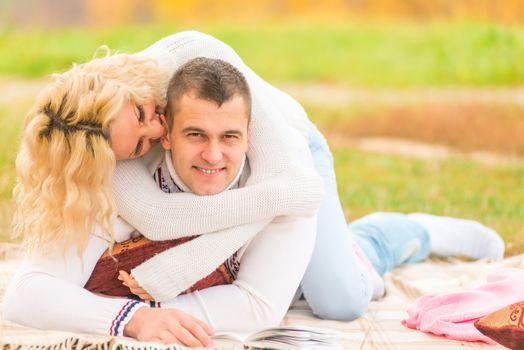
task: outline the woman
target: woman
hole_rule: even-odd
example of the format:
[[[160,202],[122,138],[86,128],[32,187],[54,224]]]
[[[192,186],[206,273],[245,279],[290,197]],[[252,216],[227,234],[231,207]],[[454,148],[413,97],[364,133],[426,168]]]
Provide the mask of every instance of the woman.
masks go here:
[[[119,335],[126,334],[144,340],[179,342],[189,345],[208,344],[209,328],[177,310],[147,309],[142,303],[118,299],[105,299],[86,292],[82,288],[98,258],[111,242],[129,237],[129,227],[115,219],[110,183],[115,160],[143,155],[162,132],[158,125],[155,106],[163,107],[162,91],[166,80],[177,67],[193,57],[204,56],[224,59],[237,67],[246,76],[253,95],[252,146],[248,154],[253,170],[249,186],[210,197],[197,197],[186,194],[165,195],[152,182],[146,166],[154,151],[137,160],[117,162],[113,190],[118,213],[135,228],[150,239],[161,240],[222,230],[205,236],[193,245],[186,244],[173,249],[172,256],[195,257],[198,264],[188,264],[186,259],[169,259],[169,281],[159,275],[141,276],[139,281],[148,291],[161,281],[159,290],[167,290],[166,297],[177,295],[217,266],[251,239],[262,240],[268,235],[253,236],[265,227],[277,215],[305,215],[316,210],[321,194],[318,179],[308,166],[297,162],[308,146],[327,186],[328,197],[319,214],[319,232],[313,257],[301,286],[315,313],[327,318],[350,319],[360,316],[371,298],[373,287],[380,293],[380,279],[374,284],[372,277],[376,272],[362,253],[358,259],[346,227],[337,194],[331,156],[323,138],[308,122],[306,114],[296,101],[263,81],[245,65],[231,48],[210,36],[194,32],[184,32],[163,39],[134,57],[118,56],[97,59],[59,76],[28,117],[21,151],[16,163],[20,179],[14,194],[18,205],[15,230],[24,233],[30,246],[46,248],[47,256],[36,253],[29,257],[6,296],[5,311],[7,318],[30,326]],[[210,288],[202,293],[203,303],[194,296],[176,298],[171,305],[204,319],[217,329],[260,328],[278,323],[285,312],[304,271],[311,252],[294,246],[300,236],[296,236],[273,254],[283,254],[293,264],[283,264],[282,271],[277,271],[280,298],[261,272],[253,283],[264,281],[255,287],[241,279],[235,285]],[[412,224],[400,241],[419,240],[419,246],[407,255],[399,253],[391,257],[391,266],[404,261],[414,261],[427,255],[429,238],[425,228]],[[246,298],[244,305],[254,307],[243,310],[248,319],[232,318],[217,306],[223,298]],[[286,223],[287,231],[303,231],[304,242],[311,239],[311,227],[303,223]],[[194,252],[208,251],[211,246],[213,252],[203,260]],[[289,142],[297,130],[302,134],[302,142]],[[167,73],[162,73],[148,57],[153,57]],[[35,287],[39,289],[39,299],[32,298]],[[90,235],[96,222],[99,228],[96,235]],[[56,299],[56,290],[64,294],[64,298]],[[181,320],[176,324],[166,324],[173,319]],[[241,270],[250,263],[242,261]]]

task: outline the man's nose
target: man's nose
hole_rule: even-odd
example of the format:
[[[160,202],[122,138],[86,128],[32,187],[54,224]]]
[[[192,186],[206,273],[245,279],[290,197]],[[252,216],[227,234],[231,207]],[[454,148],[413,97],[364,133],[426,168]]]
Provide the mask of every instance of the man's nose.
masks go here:
[[[221,148],[218,142],[212,141],[211,141],[206,144],[205,148],[201,154],[202,158],[207,162],[210,164],[215,164],[219,163],[222,159],[223,157],[223,153]]]

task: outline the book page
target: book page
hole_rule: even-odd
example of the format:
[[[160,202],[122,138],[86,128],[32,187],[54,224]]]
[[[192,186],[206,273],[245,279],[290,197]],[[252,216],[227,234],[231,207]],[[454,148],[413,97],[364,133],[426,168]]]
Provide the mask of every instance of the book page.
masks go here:
[[[215,333],[211,338],[214,342],[214,346],[218,348],[225,348],[233,350],[237,350],[244,349],[244,344],[249,335],[248,333],[223,332],[219,333]]]
[[[339,350],[344,348],[336,341],[341,335],[337,332],[330,330],[305,326],[283,326],[279,327],[265,329],[252,334],[229,332],[218,333],[211,337],[216,347],[223,347],[234,350],[252,348],[262,348],[280,350],[311,349]]]

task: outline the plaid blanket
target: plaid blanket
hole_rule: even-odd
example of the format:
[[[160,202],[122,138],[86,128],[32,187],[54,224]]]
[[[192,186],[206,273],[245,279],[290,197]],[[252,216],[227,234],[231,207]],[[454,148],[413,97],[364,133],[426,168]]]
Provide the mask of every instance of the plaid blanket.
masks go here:
[[[281,325],[304,325],[335,330],[341,333],[339,341],[346,349],[437,349],[441,350],[454,349],[505,349],[501,346],[494,346],[481,343],[461,342],[427,334],[406,328],[401,325],[401,320],[407,317],[405,311],[417,297],[426,294],[439,294],[472,288],[484,283],[488,273],[498,267],[513,267],[524,268],[524,254],[506,259],[500,262],[492,263],[486,261],[466,262],[455,260],[445,260],[431,259],[425,262],[402,267],[385,276],[386,286],[386,295],[380,302],[372,302],[367,312],[360,318],[352,322],[343,322],[324,320],[314,317],[306,303],[301,301],[291,307]],[[184,349],[178,346],[164,346],[157,344],[137,342],[128,338],[38,330],[26,328],[0,319],[0,349],[5,350],[37,349],[42,350],[62,349],[125,350],[151,350]],[[4,244],[0,246],[0,300],[21,259],[21,255],[16,246]]]

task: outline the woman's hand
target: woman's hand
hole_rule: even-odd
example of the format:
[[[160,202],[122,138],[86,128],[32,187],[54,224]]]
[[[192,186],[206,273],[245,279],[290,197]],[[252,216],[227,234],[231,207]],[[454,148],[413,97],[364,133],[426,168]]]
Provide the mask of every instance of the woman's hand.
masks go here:
[[[120,270],[118,279],[127,287],[130,289],[131,293],[137,295],[140,299],[150,301],[154,300],[154,299],[148,292],[144,290],[134,278],[134,277],[126,272],[127,271]]]
[[[171,344],[175,343],[193,347],[214,347],[210,337],[214,332],[207,324],[179,310],[173,309],[169,309],[142,307],[135,312],[131,319],[124,328],[124,335],[129,336],[141,341],[155,342],[165,344]]]

